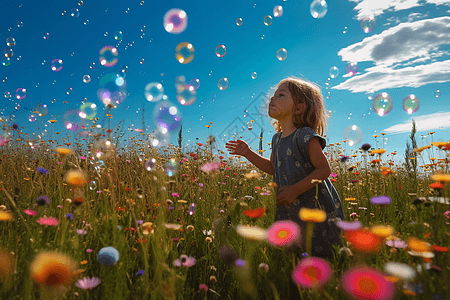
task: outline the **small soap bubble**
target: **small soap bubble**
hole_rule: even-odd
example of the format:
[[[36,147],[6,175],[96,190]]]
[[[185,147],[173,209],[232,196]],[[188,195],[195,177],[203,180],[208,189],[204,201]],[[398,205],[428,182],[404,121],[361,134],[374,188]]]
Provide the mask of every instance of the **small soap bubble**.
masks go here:
[[[226,90],[228,88],[229,84],[229,82],[227,78],[223,77],[224,78],[219,79],[217,84],[219,89],[222,90]]]
[[[183,42],[179,44],[178,44],[175,49],[175,56],[178,62],[182,64],[187,64],[191,62],[194,58],[195,54],[195,50],[192,44],[187,42]]]
[[[114,34],[114,36],[115,40],[120,41],[122,40],[123,36],[123,35],[122,31],[116,31]]]
[[[249,131],[250,129],[250,132],[253,128],[254,123],[251,119],[251,121],[247,122],[247,127]]]
[[[16,45],[16,41],[13,37],[9,37],[6,39],[6,43],[8,47],[12,47]]]
[[[9,58],[13,57],[14,53],[12,49],[13,48],[5,48],[4,53],[4,57]]]
[[[84,21],[84,25],[89,25],[90,21],[87,19],[88,20]]]
[[[71,16],[74,17],[78,17],[80,13],[79,11],[80,10],[76,8],[72,8],[71,11]]]
[[[43,39],[45,39],[45,40],[49,39],[49,34],[47,31],[45,34],[44,32]]]
[[[257,73],[255,72],[254,72],[251,74],[251,78],[254,79],[258,78],[257,77]]]
[[[216,47],[215,52],[217,56],[218,57],[222,57],[226,55],[226,47],[224,45],[220,45]]]
[[[5,84],[8,80],[8,78],[6,77],[5,78],[4,76],[3,81]]]
[[[346,67],[346,72],[348,76],[352,76],[358,73],[358,66],[356,62],[350,62],[352,63],[348,63]]]
[[[339,69],[335,66],[334,66],[330,68],[329,73],[330,77],[332,78],[336,78],[339,74]]]
[[[311,15],[315,18],[321,18],[325,16],[327,12],[328,8],[327,4],[325,0],[315,0],[311,3],[310,7],[310,11]]]
[[[29,122],[36,122],[37,119],[35,115],[31,114],[30,114],[28,118]]]
[[[264,24],[264,25],[269,26],[272,24],[272,17],[270,15],[266,15],[268,16],[265,16],[263,20]]]
[[[144,59],[140,59],[140,63],[141,65],[144,64],[145,60]]]
[[[95,181],[90,181],[89,185],[89,189],[92,190],[96,190],[97,188],[97,182]]]
[[[192,216],[195,212],[195,203],[191,203],[189,210],[189,215],[190,215]]]
[[[64,115],[64,125],[67,130],[73,131],[75,132],[79,130],[80,126],[79,110],[75,109],[73,109],[66,111],[66,113]]]
[[[441,93],[440,90],[436,90],[434,94],[436,98],[440,97]]]
[[[66,11],[64,10],[62,10],[61,14],[62,16],[66,15]]]
[[[237,20],[236,18],[236,24],[237,26],[241,26],[243,23],[243,22],[242,18],[238,18]]]
[[[110,34],[107,32],[105,32],[104,35],[106,37]]]
[[[183,32],[187,28],[188,22],[188,18],[186,12],[180,9],[176,8],[175,8],[166,12],[163,19],[163,23],[165,30],[169,33],[175,34],[179,34]]]
[[[107,45],[100,49],[99,54],[99,58],[101,65],[105,66],[106,67],[112,67],[116,65],[118,61],[118,52],[116,48],[112,46]]]
[[[362,130],[356,125],[351,125],[344,129],[344,131],[343,136],[349,146],[353,146],[358,144],[361,143],[363,137]]]
[[[275,6],[273,10],[273,13],[274,17],[281,17],[283,14],[283,7],[278,5],[279,6]]]
[[[345,25],[343,32],[343,34],[346,34],[348,31],[348,29]]]
[[[393,106],[393,101],[391,97],[385,92],[382,93],[374,97],[372,101],[372,105],[373,111],[374,111],[380,116],[384,116],[390,112],[392,110]]]
[[[4,94],[4,96],[6,99],[10,99],[12,97],[10,92],[6,91]]]
[[[146,160],[145,164],[145,168],[147,171],[151,171],[155,170],[156,164],[156,159],[154,158],[150,158]]]
[[[26,98],[26,96],[27,90],[24,88],[17,88],[15,91],[15,97],[17,100],[21,100]]]
[[[419,109],[420,105],[420,103],[418,99],[415,95],[411,94],[404,98],[402,104],[403,110],[409,114],[411,114],[415,112]]]
[[[145,97],[148,101],[152,102],[156,102],[162,99],[162,98],[164,94],[164,89],[162,84],[161,83],[153,82],[152,83],[148,83],[145,87]]]
[[[193,87],[195,91],[196,90],[200,87],[200,80],[196,78],[194,78],[189,81],[189,85]]]
[[[23,28],[23,22],[22,21],[18,21],[17,23],[17,27],[21,28],[22,26]]]
[[[1,60],[2,65],[6,67],[10,66],[11,60],[9,57],[6,57]]]
[[[88,83],[92,80],[91,79],[90,75],[84,75],[83,77],[83,81],[84,83]]]
[[[284,48],[282,48],[277,51],[277,56],[278,60],[282,61],[286,59],[287,57],[287,50]]]
[[[193,86],[189,85],[182,85],[178,87],[177,92],[177,97],[176,95],[177,100],[181,105],[186,106],[192,105],[196,100],[196,91]]]
[[[95,69],[96,65],[95,62],[91,62],[89,66],[90,69]]]
[[[40,117],[46,116],[48,113],[48,108],[47,104],[40,103],[35,107],[33,112],[37,114]]]
[[[53,59],[51,62],[51,67],[52,71],[56,72],[60,71],[63,67],[63,61],[60,59]]]
[[[363,19],[362,20],[360,24],[362,29],[365,33],[367,33],[371,32],[374,28],[376,24],[375,18],[372,16],[368,16],[370,17],[366,17]]]
[[[69,95],[73,94],[73,88],[72,87],[68,87],[66,91],[67,94]]]
[[[176,160],[177,159],[172,158],[166,163],[165,167],[165,171],[168,175],[169,177],[174,176],[178,169],[178,164]]]
[[[143,34],[146,30],[146,27],[147,26],[143,25],[140,27],[140,30]]]

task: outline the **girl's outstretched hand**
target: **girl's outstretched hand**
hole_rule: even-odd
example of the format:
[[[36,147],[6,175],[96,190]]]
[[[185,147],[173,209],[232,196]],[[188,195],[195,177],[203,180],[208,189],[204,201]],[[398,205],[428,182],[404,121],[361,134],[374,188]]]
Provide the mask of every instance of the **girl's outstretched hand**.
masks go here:
[[[278,189],[278,194],[276,198],[276,206],[284,206],[292,204],[296,199],[298,195],[293,186],[292,185],[290,186],[283,186]]]
[[[229,141],[225,146],[228,150],[230,154],[235,155],[240,155],[245,157],[246,155],[250,150],[250,149],[246,142],[245,142],[241,140],[236,140],[238,141]]]

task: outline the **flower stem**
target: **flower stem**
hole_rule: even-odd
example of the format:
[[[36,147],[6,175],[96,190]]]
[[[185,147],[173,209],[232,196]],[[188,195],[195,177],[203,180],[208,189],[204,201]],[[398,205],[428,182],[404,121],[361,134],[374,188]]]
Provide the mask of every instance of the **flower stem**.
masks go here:
[[[312,222],[307,222],[306,233],[305,237],[306,251],[308,254],[308,256],[311,256],[312,242],[312,235],[314,228],[314,223]]]

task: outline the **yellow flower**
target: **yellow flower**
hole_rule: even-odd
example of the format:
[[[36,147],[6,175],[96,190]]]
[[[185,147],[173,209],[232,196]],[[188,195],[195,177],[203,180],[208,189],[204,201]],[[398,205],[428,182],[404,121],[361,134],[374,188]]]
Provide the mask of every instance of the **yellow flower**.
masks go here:
[[[73,150],[67,148],[59,147],[57,149],[56,147],[56,152],[61,155],[63,156],[67,156],[71,154],[73,154]]]
[[[153,223],[151,222],[146,222],[144,223],[143,223],[141,227],[142,227],[142,233],[146,235],[151,234],[155,233],[154,232]]]
[[[6,211],[0,211],[0,221],[9,221],[13,219],[13,215]]]
[[[260,178],[262,175],[259,173],[255,171],[256,172],[251,171],[253,172],[246,173],[245,176],[246,178],[251,179],[256,178]]]
[[[431,142],[431,145],[433,145],[439,148],[441,148],[448,145],[448,142]]]
[[[30,267],[30,274],[33,280],[41,286],[54,287],[62,284],[67,286],[71,284],[75,273],[77,264],[73,260],[66,256],[62,254],[55,252],[43,252],[38,255],[32,263]]]
[[[392,226],[386,225],[375,225],[371,227],[372,234],[373,233],[382,238],[386,238],[390,236],[394,233],[394,229]]]
[[[430,244],[420,240],[414,237],[411,237],[407,239],[407,243],[410,250],[417,252],[432,252],[433,250]]]
[[[236,230],[239,235],[250,240],[255,241],[260,241],[267,240],[267,230],[259,227],[257,226],[253,226],[237,225]]]
[[[187,201],[185,200],[181,200],[181,199],[176,202],[181,203],[187,203]]]
[[[352,197],[348,197],[343,200],[348,201],[354,201],[357,199]]]
[[[302,221],[309,222],[320,223],[325,221],[327,217],[326,212],[320,209],[315,209],[301,208],[299,212],[299,216]]]
[[[86,184],[86,178],[84,174],[79,170],[71,170],[67,172],[66,177],[66,181],[71,185],[76,187],[80,187]]]
[[[436,181],[443,182],[450,182],[450,174],[435,174],[433,175],[432,175],[431,179]]]
[[[380,155],[386,152],[386,150],[382,149],[378,149],[374,150],[371,150],[371,154],[380,154]]]

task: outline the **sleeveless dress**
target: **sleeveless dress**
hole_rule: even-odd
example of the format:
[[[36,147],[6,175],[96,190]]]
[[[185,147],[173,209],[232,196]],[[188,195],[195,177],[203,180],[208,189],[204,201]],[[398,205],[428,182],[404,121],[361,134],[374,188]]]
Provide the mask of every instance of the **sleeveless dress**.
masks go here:
[[[297,183],[310,174],[314,169],[309,157],[308,148],[309,141],[314,137],[318,137],[323,150],[327,142],[310,127],[300,127],[290,135],[282,138],[280,131],[273,136],[272,143],[272,149],[274,169],[274,182],[280,187]],[[324,223],[315,223],[312,239],[312,256],[325,257],[333,257],[332,244],[341,244],[340,237],[340,229],[332,222],[328,222],[328,219],[335,218],[345,219],[339,195],[329,179],[327,179],[319,184],[318,200],[322,209],[326,210],[327,218]],[[316,191],[315,186],[297,197],[296,201],[288,206],[278,206],[275,215],[275,221],[284,220],[290,220],[299,224],[301,228],[302,238],[302,244],[304,247],[304,233],[306,229],[306,222],[299,219],[299,212],[302,207],[309,208],[320,208],[315,199]]]

